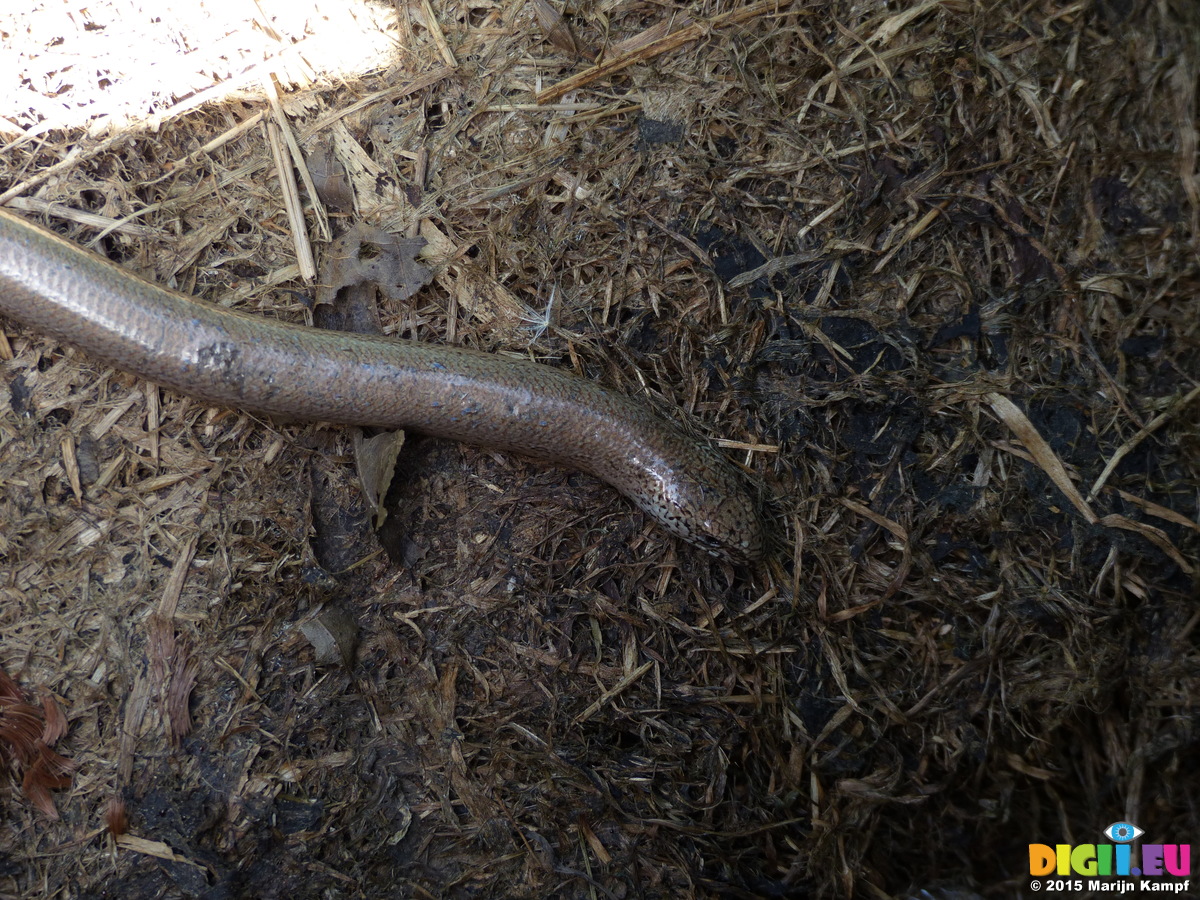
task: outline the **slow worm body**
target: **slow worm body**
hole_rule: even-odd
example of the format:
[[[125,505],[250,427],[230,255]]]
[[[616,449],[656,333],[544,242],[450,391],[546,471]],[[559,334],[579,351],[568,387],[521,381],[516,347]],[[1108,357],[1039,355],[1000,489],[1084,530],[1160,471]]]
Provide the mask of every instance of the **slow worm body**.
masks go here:
[[[118,367],[205,402],[286,418],[399,428],[505,450],[581,469],[608,482],[674,533],[695,544],[734,559],[753,559],[762,552],[762,526],[739,471],[709,444],[692,437],[639,403],[558,369],[465,349],[294,325],[219,307],[153,284],[22,219],[0,209],[0,313]]]

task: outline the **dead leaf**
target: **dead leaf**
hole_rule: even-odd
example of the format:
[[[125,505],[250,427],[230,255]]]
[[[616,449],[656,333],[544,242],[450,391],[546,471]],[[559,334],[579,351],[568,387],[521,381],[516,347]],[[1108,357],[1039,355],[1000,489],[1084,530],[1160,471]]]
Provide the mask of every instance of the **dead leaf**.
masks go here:
[[[994,392],[985,395],[993,410],[1017,437],[1030,453],[1036,463],[1051,479],[1059,489],[1089,523],[1096,523],[1097,517],[1074,484],[1061,461],[1022,410],[1006,397]]]
[[[364,493],[373,511],[373,525],[376,530],[380,529],[386,520],[387,513],[384,502],[394,474],[397,460],[405,442],[405,431],[386,432],[366,439],[359,430],[355,436],[354,446],[356,465]]]
[[[432,272],[415,258],[426,242],[420,238],[405,238],[359,223],[330,246],[322,270],[316,301],[318,306],[327,305],[334,307],[321,313],[336,320],[322,323],[322,327],[360,333],[376,333],[380,331],[373,292],[376,287],[386,300],[401,301],[408,299],[431,280]],[[348,292],[347,289],[366,289]]]
[[[359,630],[357,620],[344,608],[339,605],[329,604],[316,617],[301,624],[300,629],[313,646],[318,664],[331,665],[340,662],[348,669],[352,669],[359,638]]]
[[[322,143],[306,156],[307,167],[321,202],[339,211],[348,212],[354,210],[354,197],[352,188],[344,168],[336,156],[332,143],[327,141]]]
[[[529,0],[538,24],[549,42],[562,51],[572,55],[579,55],[579,47],[568,24],[560,11],[546,0]]]

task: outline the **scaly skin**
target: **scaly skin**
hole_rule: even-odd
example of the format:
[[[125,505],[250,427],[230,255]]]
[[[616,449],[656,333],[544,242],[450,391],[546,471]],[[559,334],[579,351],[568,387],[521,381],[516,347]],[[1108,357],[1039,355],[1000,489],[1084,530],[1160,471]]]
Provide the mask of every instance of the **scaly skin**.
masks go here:
[[[286,418],[407,429],[578,468],[605,480],[674,533],[699,546],[736,560],[752,560],[762,553],[762,525],[739,471],[709,444],[692,437],[641,404],[582,378],[550,367],[459,348],[282,323],[213,305],[153,284],[22,219],[0,209],[0,313],[129,372],[210,403]]]

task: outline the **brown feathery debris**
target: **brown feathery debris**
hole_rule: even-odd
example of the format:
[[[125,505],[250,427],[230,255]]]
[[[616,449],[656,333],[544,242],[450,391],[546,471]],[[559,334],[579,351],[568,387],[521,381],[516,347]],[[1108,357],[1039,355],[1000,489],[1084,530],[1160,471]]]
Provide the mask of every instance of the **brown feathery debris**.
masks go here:
[[[76,764],[50,748],[68,732],[66,717],[52,696],[43,692],[41,707],[28,703],[26,693],[0,666],[0,764],[20,779],[24,796],[49,819],[56,820],[59,816],[50,791],[69,787]]]

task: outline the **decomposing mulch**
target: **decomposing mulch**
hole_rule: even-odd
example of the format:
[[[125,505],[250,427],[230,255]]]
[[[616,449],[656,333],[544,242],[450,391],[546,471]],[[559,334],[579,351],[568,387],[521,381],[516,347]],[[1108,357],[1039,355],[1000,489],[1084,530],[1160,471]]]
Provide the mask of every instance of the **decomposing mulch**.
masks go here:
[[[215,29],[223,50],[183,85],[135,75],[77,48],[135,18],[128,0],[35,28],[33,10],[0,16],[0,38],[21,89],[1,120],[0,201],[155,280],[259,314],[309,321],[316,268],[329,241],[358,222],[423,239],[432,283],[403,303],[384,297],[379,318],[389,334],[533,357],[641,396],[669,416],[693,419],[754,474],[772,541],[765,561],[735,566],[675,541],[595,479],[501,453],[408,435],[379,535],[357,474],[352,430],[268,421],[178,397],[5,321],[0,406],[0,666],[13,680],[0,682],[0,898],[469,897],[1030,897],[1027,843],[1094,843],[1110,821],[1131,821],[1157,841],[1187,840],[1198,828],[1200,465],[1200,188],[1197,159],[1200,14],[1189,0],[1080,0],[779,3],[396,4],[357,14],[378,38],[363,72],[326,77],[295,36],[348,28],[337,13],[262,12],[254,37],[280,49],[245,62],[233,26]],[[119,110],[74,101],[71,91],[91,82],[145,93]]]

